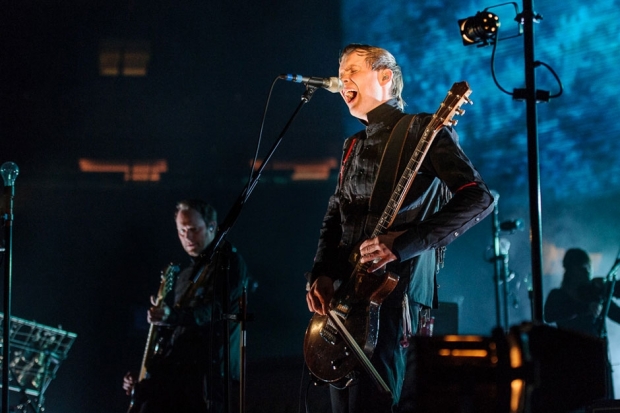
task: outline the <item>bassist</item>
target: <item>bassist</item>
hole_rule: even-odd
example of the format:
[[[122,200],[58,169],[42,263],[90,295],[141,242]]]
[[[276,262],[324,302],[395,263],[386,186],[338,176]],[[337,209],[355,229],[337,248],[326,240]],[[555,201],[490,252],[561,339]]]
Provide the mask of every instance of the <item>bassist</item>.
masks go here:
[[[459,145],[456,131],[450,126],[441,128],[430,147],[394,221],[385,233],[371,237],[379,216],[385,207],[405,164],[411,156],[431,116],[420,114],[414,117],[405,114],[402,96],[403,75],[392,54],[384,49],[366,45],[352,44],[345,47],[339,58],[339,77],[344,87],[340,93],[351,114],[366,127],[345,141],[341,171],[335,193],[330,197],[322,225],[314,265],[308,276],[306,300],[310,311],[323,316],[330,311],[330,304],[350,276],[356,262],[365,264],[364,272],[378,274],[386,270],[397,276],[398,282],[380,306],[378,338],[368,358],[390,391],[383,391],[364,369],[357,369],[330,386],[333,413],[386,413],[411,411],[413,385],[407,381],[413,377],[405,375],[408,338],[417,332],[419,311],[437,306],[436,276],[442,260],[444,247],[491,212],[493,199],[487,187]],[[393,139],[400,143],[395,157],[386,147]],[[306,361],[321,355],[305,354]]]
[[[239,381],[239,346],[240,328],[237,322],[229,322],[230,341],[224,333],[222,314],[222,290],[227,277],[229,281],[229,314],[237,314],[239,310],[239,301],[246,278],[246,267],[243,259],[230,244],[224,242],[207,268],[203,282],[194,288],[194,277],[201,269],[197,268],[201,255],[214,239],[217,226],[217,213],[211,206],[200,200],[191,199],[177,203],[175,219],[178,236],[183,248],[190,257],[192,263],[178,274],[173,290],[161,305],[154,305],[148,310],[147,317],[148,322],[158,327],[159,338],[154,349],[148,350],[149,356],[145,366],[147,373],[145,379],[129,372],[124,378],[123,387],[127,393],[133,395],[129,413],[165,413],[174,412],[197,413],[218,413],[224,411],[224,401],[225,388],[229,383],[224,382],[225,346],[229,346],[230,356],[230,376],[232,384]],[[234,397],[237,393],[231,390],[230,397]]]

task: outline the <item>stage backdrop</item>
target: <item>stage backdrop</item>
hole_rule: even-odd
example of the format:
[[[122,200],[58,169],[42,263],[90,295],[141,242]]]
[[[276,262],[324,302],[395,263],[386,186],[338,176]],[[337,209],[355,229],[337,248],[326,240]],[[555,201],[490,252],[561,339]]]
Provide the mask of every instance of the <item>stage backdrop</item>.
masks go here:
[[[616,213],[620,195],[620,164],[616,159],[620,149],[620,125],[612,119],[617,108],[618,84],[620,80],[617,25],[620,14],[617,1],[607,0],[593,2],[540,0],[535,3],[535,12],[541,17],[535,27],[535,60],[545,63],[536,69],[536,88],[557,96],[560,87],[548,65],[558,76],[563,88],[561,96],[537,105],[544,262],[543,293],[559,285],[562,273],[561,258],[566,248],[581,247],[592,253],[594,275],[606,276],[620,251],[620,223]],[[526,117],[526,104],[511,97],[514,88],[525,88],[524,42],[515,19],[522,10],[522,4],[473,1],[436,1],[416,2],[398,0],[387,3],[364,0],[344,0],[342,6],[344,44],[351,42],[379,45],[392,51],[403,70],[405,83],[404,96],[409,111],[434,112],[453,83],[464,79],[471,86],[474,106],[465,105],[466,112],[457,126],[463,146],[491,188],[500,194],[498,205],[500,220],[523,219],[528,229],[530,218]],[[495,314],[492,265],[464,268],[462,264],[471,255],[485,256],[485,246],[473,243],[474,235],[468,234],[448,248],[447,263],[440,276],[440,299],[460,303],[462,333],[488,333],[495,322]],[[509,247],[510,265],[516,275],[509,284],[508,312],[511,325],[532,319],[527,290],[531,285],[530,245],[527,231],[502,236],[503,244]],[[494,65],[492,61],[493,48],[462,45],[457,22],[486,9],[499,16],[501,23]],[[613,365],[620,357],[620,338],[617,324],[609,323]],[[486,229],[490,246],[492,233],[490,219],[474,230]],[[352,120],[347,126],[352,132],[357,126]],[[617,394],[619,381],[615,373]]]

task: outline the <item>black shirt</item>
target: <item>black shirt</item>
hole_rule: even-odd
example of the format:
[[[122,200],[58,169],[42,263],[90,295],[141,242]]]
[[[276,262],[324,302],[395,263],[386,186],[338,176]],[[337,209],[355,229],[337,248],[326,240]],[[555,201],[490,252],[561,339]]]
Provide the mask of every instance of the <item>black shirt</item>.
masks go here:
[[[490,213],[492,209],[493,199],[482,179],[458,144],[458,136],[452,128],[444,127],[438,132],[425,157],[391,229],[404,232],[395,239],[393,251],[399,258],[399,262],[389,264],[387,268],[400,276],[399,286],[386,301],[386,305],[399,305],[402,298],[402,292],[407,290],[410,301],[430,306],[436,301],[435,282],[437,250],[451,242]],[[377,217],[371,212],[369,203],[378,174],[380,161],[393,128],[405,114],[399,108],[395,98],[370,111],[366,128],[346,140],[342,154],[347,154],[335,193],[330,197],[320,233],[320,238],[310,281],[321,275],[326,275],[334,279],[345,279],[350,275],[351,267],[347,260],[351,252],[372,233]],[[407,140],[405,156],[410,157],[429,119],[428,115],[421,114],[416,117],[413,129]]]

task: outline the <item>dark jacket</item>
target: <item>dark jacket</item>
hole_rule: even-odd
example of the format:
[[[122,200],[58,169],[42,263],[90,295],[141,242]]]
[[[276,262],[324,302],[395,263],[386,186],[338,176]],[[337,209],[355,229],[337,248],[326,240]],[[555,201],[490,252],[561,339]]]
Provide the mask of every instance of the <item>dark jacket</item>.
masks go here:
[[[143,387],[146,401],[143,411],[154,412],[176,411],[201,412],[218,412],[222,410],[226,359],[224,350],[228,343],[225,327],[227,322],[230,334],[230,379],[239,381],[240,324],[236,322],[228,322],[223,317],[224,312],[231,314],[239,314],[239,299],[248,279],[245,261],[228,242],[223,242],[209,267],[205,281],[193,294],[187,294],[189,283],[201,270],[199,266],[200,260],[194,261],[177,276],[173,292],[165,300],[173,310],[166,321],[168,325],[159,327],[159,335],[164,338],[160,353],[154,356],[148,368],[149,377],[138,384]],[[228,310],[221,304],[228,273]]]
[[[393,251],[399,258],[398,262],[390,263],[387,269],[400,276],[399,284],[383,305],[399,306],[403,291],[407,292],[409,300],[429,307],[436,303],[435,276],[443,248],[490,213],[493,205],[493,199],[486,185],[459,145],[457,133],[451,127],[444,127],[437,134],[427,153],[390,231],[406,231],[395,239]],[[309,281],[313,281],[320,275],[326,275],[335,280],[346,279],[353,270],[347,259],[351,252],[370,236],[383,209],[369,211],[370,199],[379,169],[379,164],[392,130],[405,114],[398,108],[395,100],[390,100],[370,112],[366,129],[345,140],[342,173],[335,192],[330,198],[321,229],[319,242],[314,264]],[[409,160],[430,117],[423,114],[417,116],[403,152],[404,164]]]

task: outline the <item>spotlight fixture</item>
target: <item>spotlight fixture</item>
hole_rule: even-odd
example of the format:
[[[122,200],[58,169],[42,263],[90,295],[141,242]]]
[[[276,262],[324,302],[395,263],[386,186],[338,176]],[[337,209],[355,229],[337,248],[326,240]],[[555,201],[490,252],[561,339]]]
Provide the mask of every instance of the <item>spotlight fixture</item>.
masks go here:
[[[479,47],[483,47],[493,43],[497,35],[500,24],[499,17],[495,14],[485,10],[486,11],[479,12],[474,16],[459,20],[458,22],[463,43],[464,46],[480,43]]]

